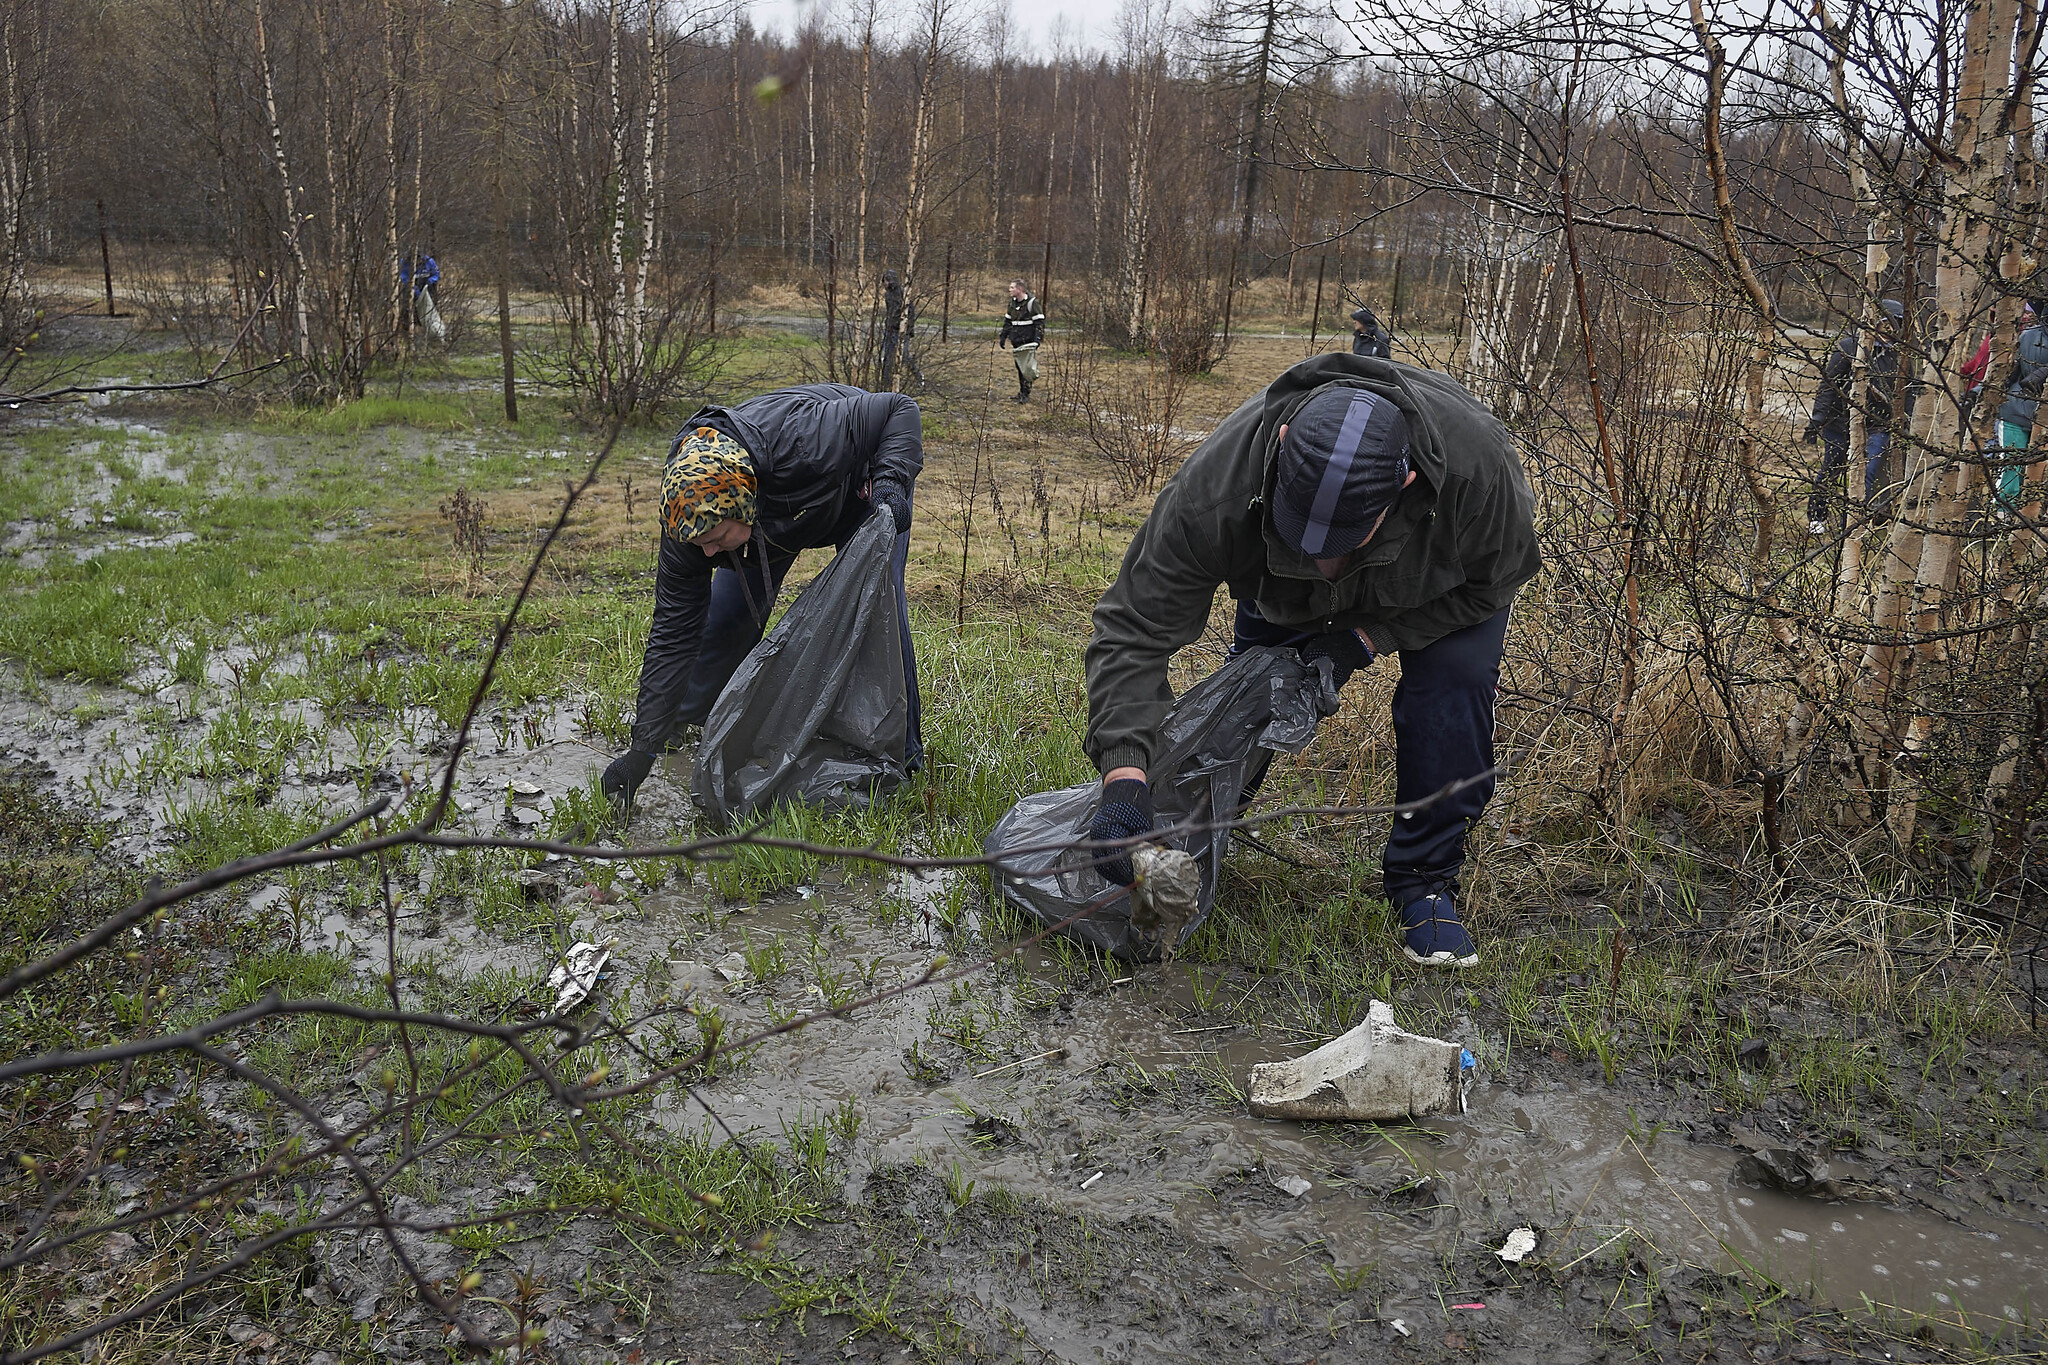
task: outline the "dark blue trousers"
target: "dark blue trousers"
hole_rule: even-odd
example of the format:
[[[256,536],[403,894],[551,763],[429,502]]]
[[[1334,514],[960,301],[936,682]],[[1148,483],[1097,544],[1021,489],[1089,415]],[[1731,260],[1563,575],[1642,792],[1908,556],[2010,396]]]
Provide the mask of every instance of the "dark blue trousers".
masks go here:
[[[1494,767],[1495,706],[1509,612],[1506,608],[1486,621],[1453,633],[1421,649],[1400,651],[1401,673],[1390,708],[1396,744],[1397,802],[1415,802]],[[1383,889],[1396,908],[1433,891],[1457,892],[1467,832],[1491,799],[1497,783],[1488,777],[1424,808],[1394,820],[1383,856]],[[1232,652],[1255,646],[1301,646],[1312,635],[1267,622],[1250,603],[1238,603]]]
[[[1848,434],[1846,429],[1822,429],[1823,458],[1809,502],[1809,522],[1833,523],[1832,507],[1847,502],[1841,487],[1848,461]],[[1887,445],[1887,432],[1870,432],[1866,438],[1866,490],[1871,504],[1881,508],[1888,500],[1883,497],[1880,482]]]
[[[761,640],[782,583],[798,552],[777,552],[767,555],[765,569],[760,554],[744,559],[745,581],[732,568],[720,567],[715,573],[698,655],[678,714],[683,722],[702,725],[720,694],[750,650]],[[922,768],[924,752],[921,737],[921,703],[914,645],[910,628],[905,582],[909,536],[908,531],[898,534],[889,565],[899,616],[908,705],[906,763],[911,772]],[[871,512],[870,503],[854,500],[834,536],[835,550],[843,549]]]

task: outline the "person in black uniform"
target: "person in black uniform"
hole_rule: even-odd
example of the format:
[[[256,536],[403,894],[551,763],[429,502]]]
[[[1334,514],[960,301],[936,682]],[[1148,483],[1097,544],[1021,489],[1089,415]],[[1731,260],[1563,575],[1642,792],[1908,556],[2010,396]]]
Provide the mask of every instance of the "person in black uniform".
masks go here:
[[[1360,306],[1352,315],[1354,326],[1352,354],[1383,359],[1391,359],[1392,336],[1382,327],[1370,306]]]
[[[1031,390],[1038,377],[1039,369],[1036,353],[1043,339],[1045,316],[1037,298],[1031,294],[1022,279],[1013,279],[1010,284],[1005,317],[998,334],[998,345],[1011,345],[1020,388],[1013,401],[1020,403],[1028,402]]]
[[[922,466],[921,413],[908,396],[822,383],[777,390],[729,407],[706,407],[695,415],[673,442],[663,476],[661,532],[653,618],[644,655],[630,747],[606,768],[600,786],[624,808],[683,725],[701,725],[744,657],[761,638],[783,579],[800,550],[845,546],[875,509],[887,508],[897,533],[891,567],[899,614],[908,703],[906,766],[912,773],[922,767],[920,696],[904,586],[914,485]]]

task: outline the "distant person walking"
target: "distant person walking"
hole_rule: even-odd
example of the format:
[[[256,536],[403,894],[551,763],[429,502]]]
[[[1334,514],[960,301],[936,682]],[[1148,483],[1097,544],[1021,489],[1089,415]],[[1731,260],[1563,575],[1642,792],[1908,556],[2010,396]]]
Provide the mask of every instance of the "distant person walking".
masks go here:
[[[1045,316],[1036,297],[1030,293],[1023,280],[1014,278],[1009,284],[1009,300],[1004,321],[998,334],[998,345],[1008,344],[1012,350],[1019,383],[1019,390],[1013,401],[1027,403],[1038,375],[1037,351],[1043,339]]]
[[[1381,359],[1391,359],[1392,336],[1381,325],[1370,306],[1361,306],[1351,315],[1354,325],[1352,354]]]
[[[2005,388],[2005,396],[1997,413],[2000,463],[1994,488],[1994,506],[2001,519],[2009,519],[2020,509],[2027,465],[2031,462],[2031,438],[2044,383],[2048,375],[2048,300],[2035,300],[2025,304],[2020,321],[2021,327]]]
[[[429,253],[414,251],[401,264],[401,281],[410,285],[415,319],[431,342],[440,343],[446,339],[446,327],[438,311],[436,295],[441,276],[436,259]]]
[[[1836,487],[1847,467],[1853,372],[1860,339],[1857,329],[1851,326],[1838,339],[1826,363],[1803,440],[1822,444],[1823,456],[1809,503],[1809,531],[1815,535],[1828,535],[1834,522],[1830,510],[1836,499]],[[1905,309],[1899,300],[1885,299],[1880,303],[1882,314],[1870,354],[1865,410],[1866,497],[1874,504],[1880,503],[1881,477],[1893,418],[1893,393],[1898,367],[1897,343]],[[1911,394],[1909,390],[1904,408],[1911,413]]]

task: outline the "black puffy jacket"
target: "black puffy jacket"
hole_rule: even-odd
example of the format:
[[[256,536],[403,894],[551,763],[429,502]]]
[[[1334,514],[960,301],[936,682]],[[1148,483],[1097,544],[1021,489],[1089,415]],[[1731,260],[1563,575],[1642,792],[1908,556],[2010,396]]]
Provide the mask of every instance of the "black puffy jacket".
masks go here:
[[[706,424],[723,432],[749,450],[758,480],[757,535],[741,550],[715,560],[693,545],[661,536],[653,616],[641,670],[632,749],[656,754],[666,746],[698,654],[714,570],[727,560],[830,546],[851,501],[872,501],[874,485],[893,485],[908,496],[922,467],[921,415],[915,402],[903,394],[870,392],[846,385],[810,384],[774,391],[729,407],[704,407],[687,421],[671,447],[670,458],[685,435]]]
[[[1858,330],[1851,327],[1839,337],[1824,366],[1804,438],[1810,442],[1825,434],[1837,440],[1846,440],[1849,428],[1854,364],[1859,344]],[[1870,355],[1865,406],[1866,430],[1873,434],[1889,430],[1894,414],[1893,396],[1899,365],[1897,345],[1888,339],[1876,342]],[[1905,391],[1904,415],[1911,414],[1917,389],[1909,383]]]

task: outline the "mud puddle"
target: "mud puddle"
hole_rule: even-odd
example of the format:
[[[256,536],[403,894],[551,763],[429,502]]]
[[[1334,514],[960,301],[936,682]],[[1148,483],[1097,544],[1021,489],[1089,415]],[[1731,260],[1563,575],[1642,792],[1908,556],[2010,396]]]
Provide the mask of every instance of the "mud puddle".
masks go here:
[[[850,1105],[861,1117],[847,1197],[859,1199],[865,1171],[911,1164],[1116,1219],[1154,1217],[1174,1223],[1191,1244],[1227,1250],[1252,1287],[1375,1268],[1418,1297],[1389,1300],[1385,1313],[1442,1314],[1429,1277],[1448,1255],[1499,1245],[1512,1227],[1537,1228],[1540,1260],[1553,1266],[1630,1249],[1650,1261],[1759,1273],[1841,1308],[1892,1307],[1986,1332],[2036,1322],[2048,1273],[2048,1232],[1987,1213],[1791,1197],[1735,1179],[1736,1149],[1691,1142],[1631,1108],[1624,1090],[1576,1079],[1523,1090],[1481,1080],[1464,1115],[1399,1126],[1297,1124],[1256,1119],[1229,1098],[1255,1063],[1304,1052],[1321,1038],[1203,1023],[1194,977],[1179,965],[1076,980],[1052,952],[1028,949],[1011,999],[1065,992],[1064,1003],[1003,1033],[977,1058],[945,1045],[974,1030],[977,999],[944,982],[760,1045],[739,1069],[657,1109],[661,1123],[718,1140],[726,1131],[770,1142]],[[885,928],[864,922],[862,898],[912,903],[937,893],[899,877],[893,884],[823,889],[728,918],[685,948],[694,963],[749,945],[826,937],[834,964],[866,967],[881,987],[912,978],[933,959],[909,918]],[[674,967],[742,1030],[825,1006],[825,996],[805,967],[770,982],[720,983],[681,961]],[[648,925],[673,924],[683,909],[676,897],[643,897]]]
[[[303,674],[306,658],[230,644],[204,650],[205,687],[175,682],[180,645],[173,640],[134,673],[131,688],[27,678],[16,665],[0,662],[0,756],[48,767],[67,803],[124,819],[114,850],[128,857],[156,857],[171,848],[181,817],[201,804],[257,783],[265,803],[331,818],[355,811],[377,790],[422,790],[441,779],[450,732],[431,709],[411,706],[373,720],[331,715],[313,699],[260,700],[267,677]],[[459,772],[450,827],[543,834],[551,827],[558,805],[602,768],[606,757],[585,736],[573,700],[486,713],[477,720]]]
[[[598,895],[594,869],[559,858],[540,866],[551,886],[552,923],[511,940],[433,905],[430,879],[404,888],[398,932],[400,962],[456,980],[509,971],[539,977],[566,940],[613,939],[617,975],[716,1008],[735,1038],[915,980],[945,957],[938,979],[843,1019],[826,1018],[758,1045],[712,1079],[662,1096],[651,1119],[669,1130],[776,1144],[827,1121],[848,1129],[846,1199],[859,1202],[873,1172],[922,1165],[960,1188],[1007,1189],[1098,1218],[1165,1222],[1191,1245],[1224,1251],[1250,1290],[1374,1272],[1392,1285],[1385,1312],[1441,1315],[1432,1277],[1450,1256],[1497,1245],[1517,1225],[1539,1230],[1538,1258],[1554,1267],[1627,1249],[1653,1262],[1752,1270],[1847,1309],[1865,1301],[1983,1330],[2036,1322],[2048,1267],[2048,1232],[1979,1211],[1797,1199],[1735,1181],[1736,1151],[1660,1130],[1654,1105],[1632,1112],[1629,1089],[1573,1079],[1510,1088],[1481,1078],[1465,1115],[1392,1128],[1267,1122],[1247,1115],[1240,1098],[1251,1065],[1308,1050],[1322,1037],[1220,1021],[1218,983],[1185,966],[1118,968],[1048,941],[998,971],[946,979],[986,950],[974,915],[978,881],[960,874],[845,877],[837,868],[752,904],[727,904],[698,882],[653,889],[627,870]],[[485,728],[458,790],[471,828],[527,828],[507,808],[531,810],[538,834],[556,801],[584,784],[603,761],[558,709]],[[33,691],[12,674],[0,675],[0,728],[12,753],[48,764],[75,797],[102,781],[146,698],[116,689],[51,683]],[[360,799],[359,767],[426,780],[439,769],[427,725],[417,743],[387,735],[374,753],[330,727],[325,770],[308,753],[282,780],[276,798],[347,808]],[[335,951],[369,971],[383,967],[383,920],[315,900],[292,911],[303,948]],[[673,828],[688,800],[670,765],[645,788],[636,837]],[[144,800],[138,852],[167,847],[168,798]],[[256,910],[275,909],[283,888],[251,886]],[[541,788],[517,808],[505,798],[513,782]],[[232,673],[239,660],[222,652],[208,666]],[[1485,1058],[1485,1038],[1461,1038]]]

